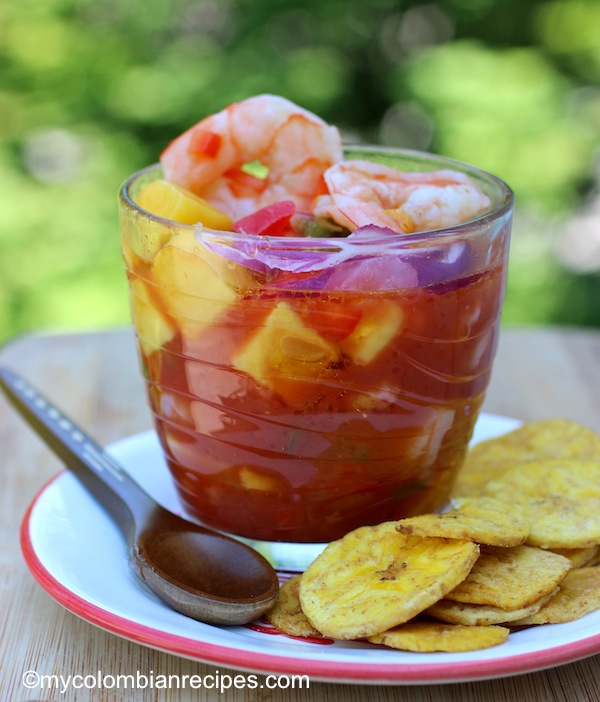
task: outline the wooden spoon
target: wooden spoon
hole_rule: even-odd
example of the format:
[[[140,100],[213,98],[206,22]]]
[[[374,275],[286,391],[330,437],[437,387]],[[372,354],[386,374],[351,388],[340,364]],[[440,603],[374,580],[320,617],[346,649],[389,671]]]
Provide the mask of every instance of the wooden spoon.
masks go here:
[[[278,593],[277,573],[263,556],[239,541],[190,522],[168,511],[153,500],[124,470],[116,461],[30,384],[11,370],[0,366],[0,386],[17,410],[118,524],[128,544],[130,566],[154,593],[173,609],[189,617],[212,624],[231,625],[247,623],[258,617],[273,605]]]

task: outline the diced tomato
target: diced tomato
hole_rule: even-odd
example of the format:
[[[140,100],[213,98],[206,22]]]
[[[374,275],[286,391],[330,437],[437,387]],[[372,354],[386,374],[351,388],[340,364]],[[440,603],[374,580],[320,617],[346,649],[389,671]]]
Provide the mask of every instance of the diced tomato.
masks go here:
[[[330,301],[314,300],[307,309],[306,318],[306,323],[322,335],[334,340],[342,340],[349,336],[356,328],[361,318],[362,314],[359,309]]]
[[[282,201],[263,208],[238,220],[233,226],[235,231],[258,235],[285,236],[290,230],[290,220],[295,212],[295,204],[291,201]]]
[[[206,156],[210,158],[215,158],[220,150],[222,139],[221,135],[205,130],[196,130],[192,132],[188,152],[193,155]]]

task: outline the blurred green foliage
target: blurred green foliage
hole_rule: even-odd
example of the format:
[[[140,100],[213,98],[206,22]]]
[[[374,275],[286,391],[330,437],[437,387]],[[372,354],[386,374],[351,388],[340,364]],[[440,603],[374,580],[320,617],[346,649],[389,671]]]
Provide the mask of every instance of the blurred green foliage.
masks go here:
[[[600,326],[600,215],[597,156],[600,143],[600,5],[596,0],[368,0],[143,0],[24,0],[0,3],[0,340],[32,328],[94,327],[128,321],[128,303],[117,229],[116,192],[120,183],[133,171],[156,160],[162,148],[183,129],[232,101],[263,92],[280,93],[341,127],[347,139],[436,151],[484,167],[507,180],[518,195],[505,317],[507,323],[557,322]]]

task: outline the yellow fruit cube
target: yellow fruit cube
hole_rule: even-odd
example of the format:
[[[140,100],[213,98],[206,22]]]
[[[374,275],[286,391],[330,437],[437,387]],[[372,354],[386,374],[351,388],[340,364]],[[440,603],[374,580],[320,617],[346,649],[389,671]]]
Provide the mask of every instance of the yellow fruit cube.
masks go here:
[[[239,469],[239,479],[242,486],[248,490],[257,490],[265,492],[276,492],[281,489],[280,481],[273,476],[268,475],[264,472],[244,466]]]
[[[154,280],[168,312],[178,324],[185,326],[188,321],[198,322],[202,325],[210,324],[221,312],[224,308],[236,299],[236,291],[221,278],[202,257],[172,245],[167,245],[160,250],[155,257],[152,268]]]
[[[175,328],[159,310],[156,301],[152,300],[147,286],[140,278],[134,278],[130,284],[130,295],[132,319],[142,353],[147,356],[154,351],[160,348],[174,337]]]
[[[160,217],[184,224],[200,224],[211,229],[231,231],[232,227],[232,220],[228,215],[188,190],[176,184],[163,180],[156,180],[145,186],[137,197],[137,204],[148,212]]]
[[[174,234],[168,245],[161,248],[154,258],[152,269],[152,278],[157,287],[157,292],[163,302],[166,311],[173,319],[187,339],[193,338],[207,326],[213,323],[224,310],[238,299],[238,290],[243,291],[255,284],[249,271],[216,254],[212,253],[188,231],[182,231]]]
[[[339,351],[336,346],[324,338],[313,329],[305,325],[301,319],[286,302],[279,302],[267,319],[264,327],[259,330],[241,352],[233,360],[235,367],[251,376],[259,383],[267,387],[277,389],[278,379],[297,379],[321,377],[327,374],[331,365],[339,359]]]
[[[123,257],[129,269],[135,269],[138,258],[146,262],[150,262],[161,247],[167,244],[173,232],[168,225],[140,217],[132,218],[129,213],[122,213],[121,218],[121,233]]]
[[[342,351],[350,356],[354,362],[360,365],[366,365],[372,362],[387,345],[398,333],[402,327],[404,316],[402,309],[395,303],[388,300],[373,300],[362,305],[362,317],[358,324],[351,334],[340,343]]]

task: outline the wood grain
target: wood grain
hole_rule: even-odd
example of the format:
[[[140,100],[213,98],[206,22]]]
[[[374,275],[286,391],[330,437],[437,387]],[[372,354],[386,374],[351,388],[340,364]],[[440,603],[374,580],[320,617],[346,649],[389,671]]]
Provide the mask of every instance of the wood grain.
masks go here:
[[[190,661],[138,645],[109,634],[74,616],[55,603],[34,581],[23,562],[19,547],[19,523],[35,492],[61,468],[58,462],[0,396],[0,433],[2,489],[0,493],[1,572],[0,663],[0,701],[52,700],[113,702],[159,700],[166,702],[217,699],[280,702],[304,699],[332,702],[386,701],[438,702],[600,702],[600,655],[532,674],[472,683],[423,686],[355,686],[313,682],[308,690],[230,690],[225,696],[210,690],[117,691],[109,690],[54,692],[25,689],[21,683],[23,672],[32,669],[41,674],[85,674],[99,670],[114,675],[137,671],[176,675],[201,675],[228,670]],[[23,336],[12,341],[0,350],[0,362],[22,373],[104,444],[151,427],[131,333],[127,329],[85,334]],[[572,329],[504,329],[484,410],[529,420],[560,416],[574,419],[600,432],[600,332]]]

